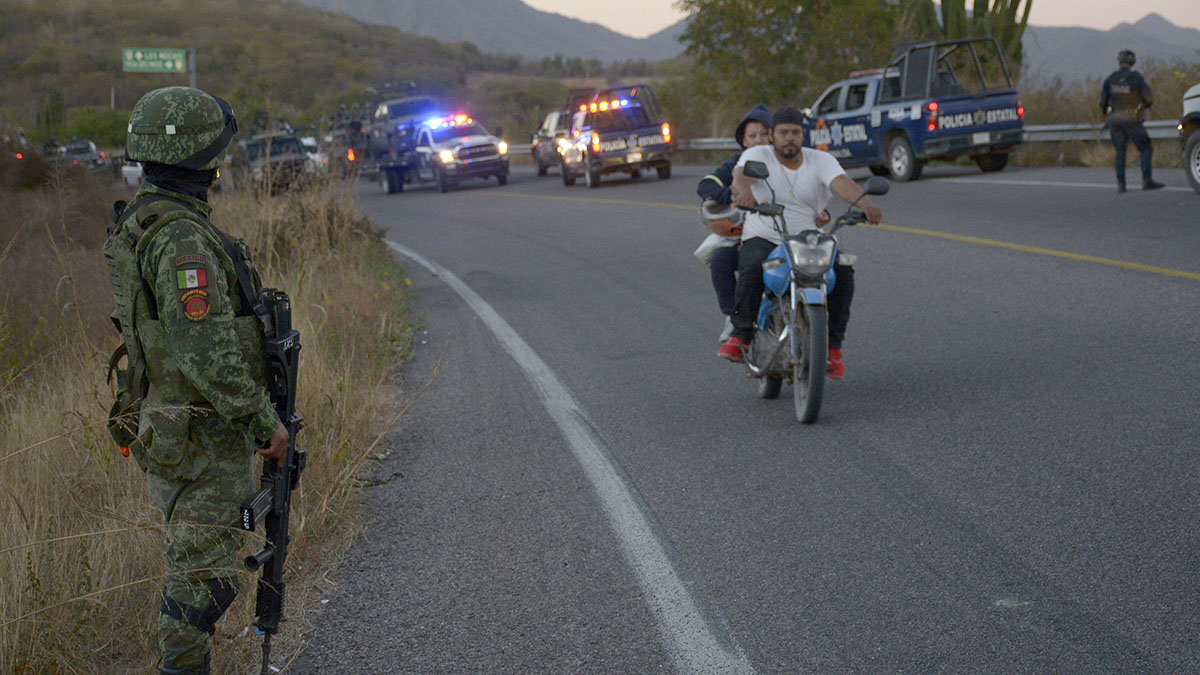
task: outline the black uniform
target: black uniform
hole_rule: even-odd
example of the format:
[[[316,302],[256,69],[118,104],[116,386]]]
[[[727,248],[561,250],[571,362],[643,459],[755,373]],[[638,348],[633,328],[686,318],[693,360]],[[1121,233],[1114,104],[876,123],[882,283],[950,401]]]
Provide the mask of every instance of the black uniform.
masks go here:
[[[1101,111],[1106,117],[1116,154],[1115,167],[1118,184],[1122,190],[1125,185],[1125,165],[1127,142],[1131,140],[1140,152],[1141,165],[1144,187],[1157,186],[1152,179],[1152,144],[1143,123],[1145,112],[1153,103],[1151,89],[1142,76],[1131,68],[1121,67],[1104,81],[1100,102]]]

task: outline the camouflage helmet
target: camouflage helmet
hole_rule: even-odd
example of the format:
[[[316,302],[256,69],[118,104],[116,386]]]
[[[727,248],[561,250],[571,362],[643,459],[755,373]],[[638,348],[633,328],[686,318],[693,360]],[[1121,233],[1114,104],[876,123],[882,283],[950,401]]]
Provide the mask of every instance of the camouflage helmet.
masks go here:
[[[153,90],[142,96],[134,107],[129,120],[126,148],[126,156],[132,160],[170,165],[195,170],[209,170],[217,168],[237,128],[236,116],[227,102],[197,89],[180,86],[173,86]]]

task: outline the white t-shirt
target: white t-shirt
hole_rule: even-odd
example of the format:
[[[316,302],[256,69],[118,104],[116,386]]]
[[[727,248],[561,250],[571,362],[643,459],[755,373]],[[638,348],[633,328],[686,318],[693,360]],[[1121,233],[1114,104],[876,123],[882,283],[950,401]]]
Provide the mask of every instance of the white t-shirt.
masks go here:
[[[825,209],[832,195],[830,184],[834,179],[846,174],[836,159],[826,152],[806,147],[801,148],[803,161],[797,170],[788,169],[779,161],[772,145],[762,145],[745,149],[736,165],[743,168],[747,161],[760,161],[767,165],[769,176],[766,180],[758,179],[753,181],[751,191],[757,202],[768,203],[772,200],[767,183],[775,190],[777,202],[784,206],[784,213],[790,233],[813,228],[816,215]],[[778,244],[782,240],[769,217],[748,212],[743,228],[742,240],[759,237]]]

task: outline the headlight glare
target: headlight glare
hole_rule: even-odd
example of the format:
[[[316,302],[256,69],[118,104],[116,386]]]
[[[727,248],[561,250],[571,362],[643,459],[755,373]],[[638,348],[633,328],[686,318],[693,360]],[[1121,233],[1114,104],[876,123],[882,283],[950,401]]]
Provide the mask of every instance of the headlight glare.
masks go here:
[[[440,151],[438,156],[442,163],[452,163],[454,160],[454,154],[451,150],[445,149]]]
[[[509,148],[508,144],[504,141],[500,141],[498,145],[499,153],[502,155],[507,153]]]

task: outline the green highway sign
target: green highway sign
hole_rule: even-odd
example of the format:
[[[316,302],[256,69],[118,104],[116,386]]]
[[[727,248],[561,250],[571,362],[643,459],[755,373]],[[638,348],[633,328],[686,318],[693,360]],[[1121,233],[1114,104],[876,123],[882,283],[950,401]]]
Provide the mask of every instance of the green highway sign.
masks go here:
[[[130,72],[183,73],[188,71],[187,49],[147,48],[123,48],[123,71]]]

